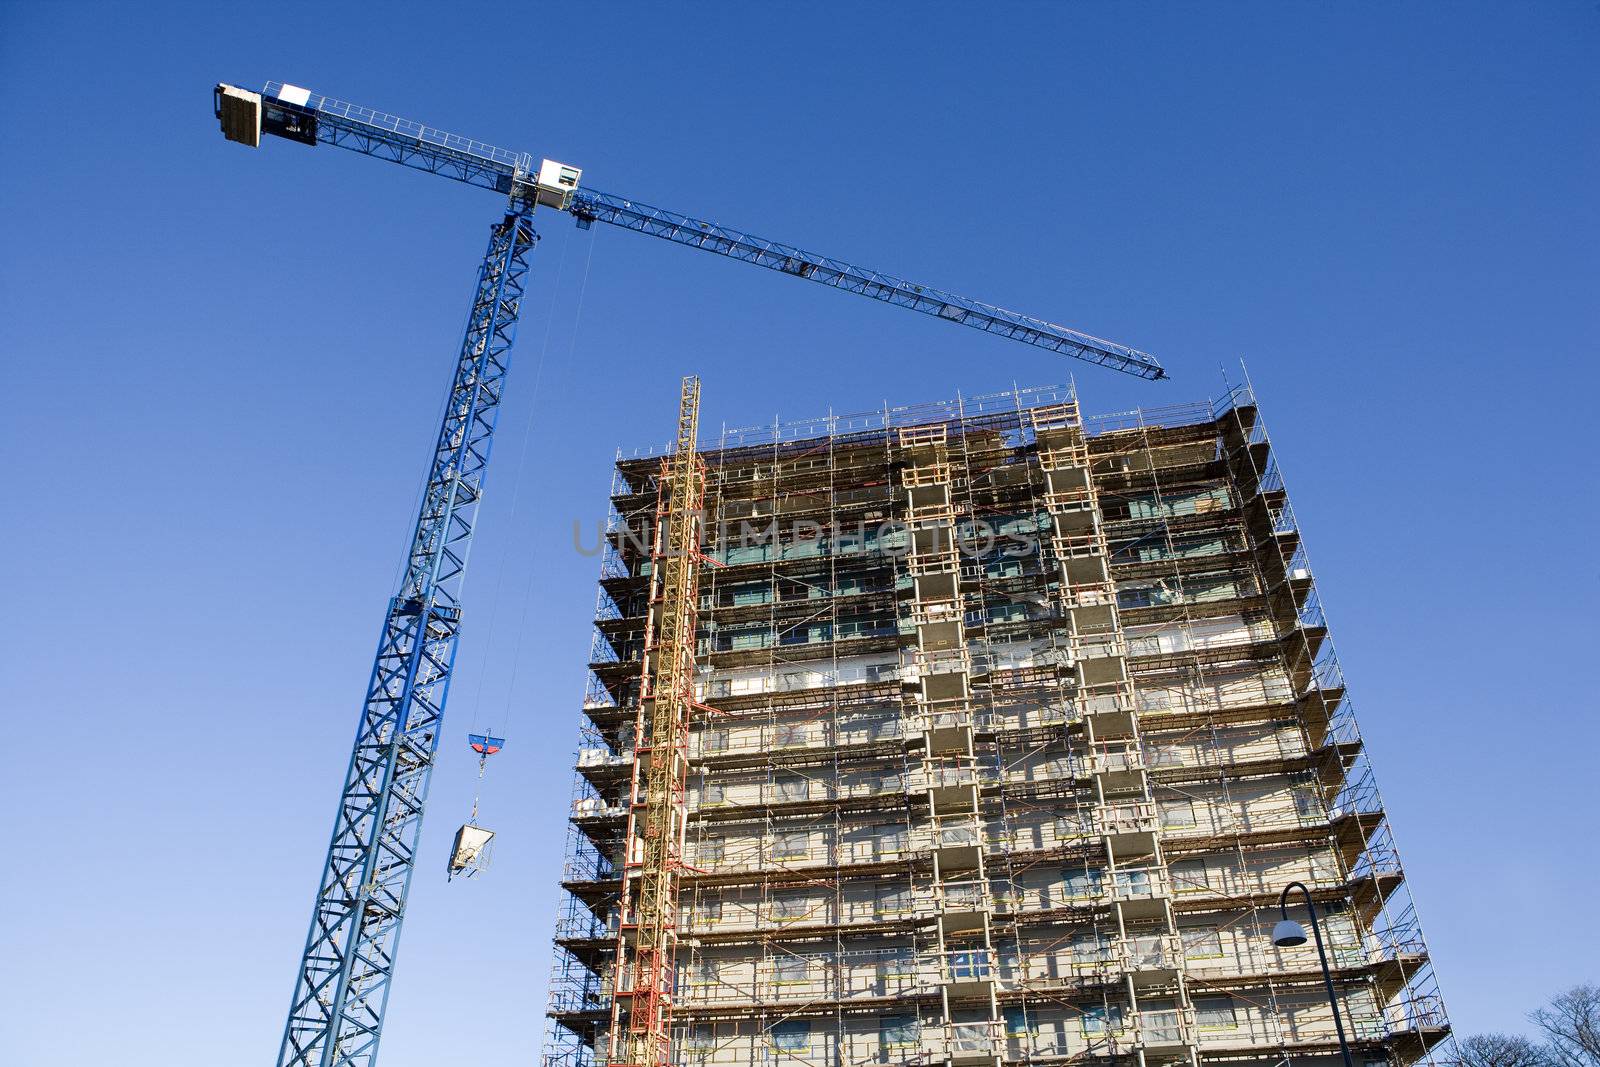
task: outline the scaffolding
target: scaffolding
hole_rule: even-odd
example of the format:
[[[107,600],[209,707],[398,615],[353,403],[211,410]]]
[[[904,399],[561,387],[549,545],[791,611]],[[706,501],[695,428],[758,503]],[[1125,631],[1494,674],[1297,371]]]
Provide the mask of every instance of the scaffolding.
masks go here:
[[[634,746],[627,800],[626,844],[611,991],[610,1047],[606,1062],[619,1067],[667,1067],[672,1062],[671,1027],[677,980],[679,893],[687,819],[687,787],[691,710],[695,705],[695,652],[705,467],[697,452],[700,387],[697,377],[683,379],[674,453],[662,465],[657,487]]]
[[[1336,1056],[1333,1026],[1314,952],[1270,945],[1278,889],[1305,881],[1324,915],[1346,1027],[1367,1064],[1433,1062],[1449,1026],[1271,446],[1248,386],[1214,402],[1083,418],[1071,389],[1045,388],[724,432],[703,454],[706,559],[683,620],[699,615],[672,759],[660,760],[659,615],[666,539],[677,468],[650,454],[619,457],[606,539],[551,991],[545,1067],[593,1067],[599,1063],[738,1065],[946,1064],[952,1067],[1111,1058],[1140,1067]],[[641,774],[682,767],[676,906],[657,909],[668,951],[648,970],[663,1008],[649,1051],[635,1051],[641,988],[635,854]]]

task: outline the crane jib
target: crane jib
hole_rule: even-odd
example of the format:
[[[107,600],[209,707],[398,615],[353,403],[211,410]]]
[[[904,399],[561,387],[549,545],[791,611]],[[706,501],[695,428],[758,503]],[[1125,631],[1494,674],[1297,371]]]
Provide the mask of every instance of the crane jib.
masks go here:
[[[571,213],[583,227],[598,221],[712,252],[928,314],[951,322],[1151,380],[1168,377],[1158,360],[1146,352],[976,300],[949,293],[618,196],[579,187],[580,170],[545,159],[537,168],[530,153],[519,153],[279,82],[268,82],[261,95],[219,84],[216,110],[228,138],[256,145],[262,132],[310,144],[329,144],[499,192],[518,204],[550,206]]]
[[[573,194],[569,211],[582,222],[599,221],[709,251],[866,296],[1152,380],[1167,377],[1159,362],[1148,353],[1002,308],[686,216],[594,190],[579,190]]]

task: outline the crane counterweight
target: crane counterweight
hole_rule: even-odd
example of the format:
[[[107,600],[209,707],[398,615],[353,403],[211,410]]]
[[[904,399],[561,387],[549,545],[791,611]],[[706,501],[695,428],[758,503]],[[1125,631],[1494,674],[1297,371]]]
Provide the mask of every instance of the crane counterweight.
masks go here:
[[[260,147],[262,100],[260,94],[225,84],[218,84],[214,91],[214,110],[227,140],[253,147]]]

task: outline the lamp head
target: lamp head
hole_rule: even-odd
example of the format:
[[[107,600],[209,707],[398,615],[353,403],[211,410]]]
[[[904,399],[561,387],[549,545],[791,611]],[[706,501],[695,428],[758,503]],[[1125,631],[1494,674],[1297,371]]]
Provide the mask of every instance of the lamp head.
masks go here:
[[[1293,920],[1285,919],[1275,924],[1272,934],[1272,943],[1278,947],[1296,947],[1305,944],[1308,939],[1305,930],[1301,924]]]

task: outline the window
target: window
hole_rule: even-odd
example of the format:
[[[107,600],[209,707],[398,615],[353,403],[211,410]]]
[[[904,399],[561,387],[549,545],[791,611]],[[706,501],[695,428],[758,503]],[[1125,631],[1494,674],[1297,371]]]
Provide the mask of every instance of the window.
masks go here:
[[[876,967],[879,982],[878,993],[882,995],[888,995],[899,991],[913,979],[915,972],[915,965],[912,951],[908,948],[894,948],[886,951],[879,956]]]
[[[984,571],[987,578],[1001,578],[1018,576],[1022,574],[1022,565],[1020,560],[1014,559],[1003,558],[987,561],[984,565]]]
[[[702,959],[697,962],[690,978],[690,985],[702,987],[717,985],[720,980],[720,961],[713,959]]]
[[[772,1026],[771,1039],[773,1047],[776,1051],[789,1054],[799,1054],[808,1051],[810,1043],[810,1022],[806,1020],[787,1020]]]
[[[1202,1029],[1217,1030],[1237,1027],[1234,999],[1231,995],[1197,997],[1194,1001],[1197,1025]]]
[[[1340,882],[1339,865],[1333,853],[1325,849],[1311,852],[1309,859],[1312,880],[1321,883]]]
[[[1114,872],[1115,887],[1119,894],[1128,897],[1147,897],[1151,895],[1149,871],[1135,868]]]
[[[717,806],[725,803],[725,790],[722,783],[710,782],[702,784],[701,795],[701,807]]]
[[[806,831],[787,831],[776,834],[772,855],[773,859],[780,861],[792,861],[806,858],[810,851],[810,833]]]
[[[1180,931],[1186,959],[1200,959],[1221,958],[1223,954],[1220,929],[1203,927],[1184,929]]]
[[[729,734],[725,728],[713,728],[702,731],[701,742],[702,751],[709,753],[719,753],[727,751],[729,744]]]
[[[1194,490],[1166,495],[1155,493],[1143,493],[1129,499],[1129,518],[1138,519],[1160,518],[1210,512],[1227,507],[1230,502],[1230,495],[1225,486],[1202,490]]]
[[[1155,655],[1163,651],[1162,634],[1147,634],[1135,636],[1130,634],[1128,638],[1128,651],[1130,655],[1138,656]]]
[[[1024,1038],[1030,1036],[1031,1030],[1028,1024],[1025,1009],[1018,1007],[1008,1007],[1003,1010],[1005,1034],[1008,1038]]]
[[[804,894],[787,893],[775,896],[772,902],[772,912],[774,920],[780,923],[793,922],[805,917],[809,909],[810,899]]]
[[[699,919],[705,923],[720,923],[723,917],[723,900],[719,897],[711,897],[699,901],[696,907]]]
[[[1112,957],[1112,941],[1096,932],[1079,933],[1072,938],[1071,951],[1074,964],[1092,964],[1109,961]]]
[[[1122,1026],[1122,1009],[1120,1005],[1102,1005],[1089,1006],[1082,1009],[1082,1027],[1084,1035],[1101,1035],[1110,1030],[1120,1030]]]
[[[880,1046],[885,1049],[913,1047],[919,1045],[919,1027],[917,1018],[909,1014],[882,1015],[879,1020],[879,1030]]]
[[[900,733],[899,724],[896,717],[885,715],[871,717],[864,720],[866,736],[870,740],[880,740],[899,737]]]
[[[1307,783],[1295,784],[1292,790],[1294,804],[1297,815],[1303,819],[1320,820],[1324,817],[1324,811],[1320,794],[1315,786]]]
[[[875,887],[874,910],[874,917],[878,919],[900,917],[906,913],[911,895],[909,887],[884,883],[880,883]]]
[[[827,640],[829,628],[827,624],[818,624],[814,625],[800,625],[780,631],[778,644],[785,646],[789,646]]]
[[[1184,828],[1197,826],[1193,801],[1188,798],[1166,798],[1159,802],[1162,828]]]
[[[803,957],[789,956],[779,956],[774,961],[774,982],[779,985],[804,984],[810,980],[811,961]]]
[[[1204,858],[1193,858],[1173,862],[1170,867],[1175,892],[1179,894],[1202,892],[1210,889],[1209,871]]]
[[[807,745],[809,739],[808,723],[783,723],[775,726],[773,747],[794,747]]]
[[[1068,869],[1064,874],[1066,897],[1073,899],[1081,899],[1096,896],[1101,891],[1102,871],[1098,868],[1081,870]]]
[[[686,1042],[686,1048],[691,1051],[704,1053],[713,1050],[716,1044],[715,1031],[713,1024],[698,1023],[691,1026]]]
[[[800,801],[808,798],[809,790],[809,782],[803,777],[796,775],[786,775],[777,779],[775,786],[776,798],[781,801]]]
[[[988,606],[983,616],[988,623],[1001,623],[1026,619],[1027,615],[1026,607],[1023,603],[1008,602]]]
[[[1086,835],[1087,830],[1086,819],[1080,817],[1060,816],[1053,821],[1053,832],[1056,842],[1074,840]]]
[[[896,824],[889,824],[874,828],[873,833],[874,853],[881,858],[897,856],[906,850],[907,842],[907,832],[904,827]]]
[[[947,963],[949,978],[953,980],[971,980],[988,978],[991,970],[988,954],[985,950],[977,949],[951,951],[947,953]]]
[[[1126,609],[1149,606],[1152,602],[1154,591],[1151,587],[1134,587],[1132,588],[1120,588],[1117,593],[1119,607]]]
[[[1248,584],[1242,584],[1241,576],[1234,574],[1223,574],[1184,581],[1184,599],[1191,602],[1211,602],[1249,594],[1254,588]]]
[[[720,837],[706,837],[700,840],[698,847],[698,859],[701,866],[707,866],[721,863],[725,855],[725,839]]]
[[[974,1053],[991,1057],[994,1052],[994,1036],[990,1024],[986,1022],[968,1022],[951,1024],[952,1052],[963,1058]]]
[[[749,626],[727,630],[727,640],[723,643],[723,648],[729,650],[744,650],[765,648],[771,644],[770,630],[764,625]]]
[[[889,972],[897,975],[908,976],[914,975],[916,971],[915,953],[911,948],[901,947],[890,950],[886,962]]]
[[[1183,765],[1184,759],[1183,749],[1174,743],[1163,745],[1149,745],[1146,749],[1147,757],[1152,767],[1170,767]]]

